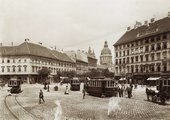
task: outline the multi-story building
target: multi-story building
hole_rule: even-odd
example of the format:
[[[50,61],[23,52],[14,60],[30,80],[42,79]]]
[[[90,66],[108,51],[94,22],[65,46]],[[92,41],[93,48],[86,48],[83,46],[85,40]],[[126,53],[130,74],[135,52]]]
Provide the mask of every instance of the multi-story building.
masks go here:
[[[27,41],[17,46],[2,46],[2,44],[1,43],[0,50],[0,77],[6,80],[11,78],[15,76],[24,81],[30,82],[34,82],[38,81],[38,71],[42,69],[42,68],[46,68],[50,70],[51,72],[50,76],[56,75],[57,73],[57,71],[76,71],[75,62],[73,61],[64,53],[59,52],[55,50],[51,50],[41,45],[35,44]]]
[[[156,21],[152,18],[149,24],[146,20],[144,24],[144,25],[137,23],[133,29],[128,28],[125,34],[114,44],[115,52],[115,74],[116,76],[125,77],[129,80],[130,78],[132,81],[141,80],[146,80],[150,77],[159,77],[166,74],[168,75],[170,71],[170,14],[166,17]]]
[[[88,53],[84,51],[77,50],[77,52],[73,51],[65,51],[66,54],[74,61],[75,61],[76,65],[76,73],[80,75],[84,73],[88,72],[92,69],[96,69],[97,67],[97,59],[96,59],[94,51],[92,53],[90,46],[89,49]]]

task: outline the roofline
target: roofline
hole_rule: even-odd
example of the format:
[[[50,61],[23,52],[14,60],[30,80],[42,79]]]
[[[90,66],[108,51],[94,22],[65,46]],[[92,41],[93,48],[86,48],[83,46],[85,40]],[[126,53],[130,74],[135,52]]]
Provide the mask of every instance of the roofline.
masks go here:
[[[156,33],[150,34],[140,37],[137,38],[129,42],[119,43],[117,43],[113,44],[114,47],[120,45],[126,44],[132,42],[134,42],[136,40],[142,39],[146,37],[150,37],[156,35],[164,33],[166,33],[170,32],[170,28],[169,30]],[[120,39],[117,41],[118,42]],[[129,30],[129,32],[130,32],[130,31]]]

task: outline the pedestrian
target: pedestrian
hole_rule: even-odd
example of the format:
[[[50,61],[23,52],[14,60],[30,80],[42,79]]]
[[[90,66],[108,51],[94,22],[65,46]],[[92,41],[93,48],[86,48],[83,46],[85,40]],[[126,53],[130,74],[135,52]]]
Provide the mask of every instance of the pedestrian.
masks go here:
[[[118,89],[119,97],[121,97],[121,90],[119,86],[118,85]]]
[[[122,84],[120,91],[121,97],[123,97],[124,88]]]
[[[129,85],[126,89],[128,96],[128,98],[131,98],[132,96],[132,89]]]
[[[66,86],[65,94],[69,94],[68,90],[68,86]]]
[[[42,90],[40,88],[39,97],[39,104],[41,104],[41,99],[45,104],[45,102]]]
[[[148,102],[149,100],[149,91],[150,91],[146,86],[146,90],[145,90],[147,97]]]
[[[85,94],[86,92],[84,88],[83,89],[83,99],[85,99]]]
[[[48,82],[47,90],[49,93],[49,84]]]

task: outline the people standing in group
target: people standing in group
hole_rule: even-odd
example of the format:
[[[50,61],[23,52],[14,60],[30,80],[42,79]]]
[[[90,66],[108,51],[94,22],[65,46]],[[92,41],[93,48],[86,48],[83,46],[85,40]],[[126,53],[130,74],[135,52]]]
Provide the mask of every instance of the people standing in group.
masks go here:
[[[40,88],[39,97],[39,104],[43,103],[41,102],[42,99],[43,102],[44,103],[45,103],[44,96],[42,90]]]

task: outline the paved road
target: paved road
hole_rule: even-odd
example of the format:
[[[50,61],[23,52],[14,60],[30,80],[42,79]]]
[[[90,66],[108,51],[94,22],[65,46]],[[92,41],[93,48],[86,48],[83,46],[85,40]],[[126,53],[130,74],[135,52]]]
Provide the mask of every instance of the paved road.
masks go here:
[[[50,86],[50,92],[43,90],[46,102],[43,104],[38,104],[38,96],[39,90],[43,88],[43,86],[38,84],[34,85],[23,85],[22,87],[24,91],[23,92],[23,93],[18,96],[18,100],[24,107],[27,110],[38,117],[38,118],[46,120],[51,120],[55,119],[56,115],[56,111],[60,111],[62,115],[61,119],[70,118],[74,119],[91,120],[114,120],[112,119],[119,120],[170,120],[170,104],[169,104],[165,106],[146,101],[145,88],[138,87],[138,89],[133,90],[133,97],[130,99],[125,97],[121,98],[117,97],[109,98],[102,98],[94,97],[86,95],[85,99],[82,98],[82,92],[80,91],[75,92],[71,91],[70,91],[69,95],[64,95],[65,87],[65,85],[61,86],[59,86],[59,91],[54,91],[53,88],[55,86]],[[55,102],[57,101],[61,104],[60,109],[56,109],[59,108]]]

